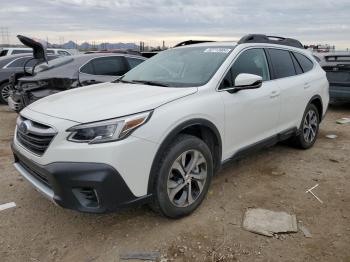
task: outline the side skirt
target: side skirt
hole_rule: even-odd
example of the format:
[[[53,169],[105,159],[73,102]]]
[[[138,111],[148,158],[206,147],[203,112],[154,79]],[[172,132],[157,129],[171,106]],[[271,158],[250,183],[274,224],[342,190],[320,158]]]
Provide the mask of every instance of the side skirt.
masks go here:
[[[297,128],[291,128],[277,134],[271,137],[262,140],[255,143],[251,145],[249,145],[240,149],[231,157],[227,159],[222,162],[222,165],[224,165],[231,161],[241,159],[251,154],[252,153],[259,151],[263,149],[268,148],[273,146],[279,142],[286,140],[294,135],[296,135],[298,132]]]

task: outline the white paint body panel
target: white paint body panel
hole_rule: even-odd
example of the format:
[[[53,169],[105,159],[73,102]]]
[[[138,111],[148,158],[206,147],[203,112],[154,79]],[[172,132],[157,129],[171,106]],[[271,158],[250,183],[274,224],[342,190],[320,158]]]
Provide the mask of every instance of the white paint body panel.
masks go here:
[[[216,127],[220,134],[222,142],[222,161],[229,158],[240,149],[269,137],[289,128],[298,128],[304,111],[307,104],[314,95],[320,95],[323,101],[324,115],[328,104],[328,84],[325,74],[318,64],[307,52],[302,52],[315,63],[315,68],[308,73],[289,78],[264,82],[261,88],[241,91],[236,93],[220,92],[217,88],[228,69],[242,50],[251,47],[274,47],[274,45],[260,44],[242,44],[237,46],[233,45],[233,51],[206,85],[196,88],[173,88],[115,83],[106,83],[64,92],[44,98],[22,110],[21,115],[32,120],[54,127],[58,133],[45,153],[40,157],[33,154],[21,146],[15,138],[14,145],[23,155],[35,162],[44,165],[54,162],[66,161],[103,163],[113,166],[121,175],[135,196],[143,196],[147,194],[148,181],[153,161],[159,147],[172,130],[185,121],[197,118],[208,120]],[[136,113],[153,109],[154,111],[149,121],[125,139],[120,141],[101,144],[94,144],[76,143],[67,141],[67,129],[77,124],[108,119]],[[310,88],[304,89],[304,82],[309,82]],[[287,47],[282,47],[289,50],[300,50]],[[205,45],[218,45],[218,43],[206,44]]]

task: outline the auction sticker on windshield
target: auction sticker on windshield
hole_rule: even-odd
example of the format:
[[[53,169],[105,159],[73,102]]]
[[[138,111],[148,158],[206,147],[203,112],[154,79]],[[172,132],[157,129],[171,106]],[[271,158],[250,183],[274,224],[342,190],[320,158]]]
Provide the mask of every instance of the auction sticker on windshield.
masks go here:
[[[208,48],[204,50],[204,53],[226,53],[226,54],[230,52],[232,50],[229,48]]]

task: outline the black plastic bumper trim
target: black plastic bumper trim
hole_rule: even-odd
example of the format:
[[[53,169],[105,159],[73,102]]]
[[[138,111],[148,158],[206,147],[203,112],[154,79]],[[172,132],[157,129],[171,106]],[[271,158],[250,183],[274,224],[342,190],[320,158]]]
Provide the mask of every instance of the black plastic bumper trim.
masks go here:
[[[40,165],[34,162],[23,155],[12,145],[12,149],[16,163],[21,164],[22,161],[26,166],[26,170],[42,176],[46,178],[48,182],[48,187],[52,189],[54,193],[53,200],[62,207],[83,212],[94,213],[103,213],[116,211],[122,208],[143,204],[149,201],[151,195],[147,195],[140,197],[136,197],[131,191],[121,176],[116,169],[109,165],[101,163],[65,162],[56,162],[45,165]],[[90,188],[96,191],[98,199],[98,206],[94,207],[90,207],[85,205],[77,198],[72,190],[77,188]]]

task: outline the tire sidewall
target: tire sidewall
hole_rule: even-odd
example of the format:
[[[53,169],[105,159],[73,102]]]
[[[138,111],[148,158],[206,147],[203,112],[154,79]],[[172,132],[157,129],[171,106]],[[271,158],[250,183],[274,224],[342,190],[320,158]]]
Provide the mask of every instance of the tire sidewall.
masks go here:
[[[196,137],[187,135],[182,137],[182,139],[175,140],[178,142],[172,144],[166,154],[160,166],[157,178],[156,191],[155,192],[160,209],[160,210],[164,215],[172,218],[176,218],[185,216],[193,212],[201,203],[204,199],[206,195],[210,185],[213,174],[213,164],[212,155],[209,148],[203,141]],[[177,207],[173,204],[169,198],[167,190],[167,182],[169,173],[172,166],[175,160],[184,152],[193,149],[198,151],[202,153],[207,162],[207,176],[205,184],[203,190],[198,198],[195,202],[190,205],[186,207]]]
[[[319,130],[320,118],[319,113],[315,105],[311,104],[309,104],[306,109],[303,116],[302,122],[300,128],[300,142],[303,148],[307,149],[313,146],[317,139],[318,134]],[[312,141],[311,143],[307,142],[304,137],[304,125],[305,119],[307,115],[311,110],[314,111],[317,117],[317,127],[315,137]]]

